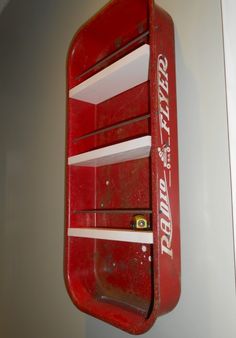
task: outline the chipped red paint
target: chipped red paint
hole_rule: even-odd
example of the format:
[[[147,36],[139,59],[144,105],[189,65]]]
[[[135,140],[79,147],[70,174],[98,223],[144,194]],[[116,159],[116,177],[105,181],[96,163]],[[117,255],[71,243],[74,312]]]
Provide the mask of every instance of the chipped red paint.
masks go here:
[[[65,279],[68,291],[74,304],[81,310],[132,334],[144,333],[152,326],[157,317],[173,309],[178,302],[180,291],[179,191],[178,174],[177,122],[176,103],[174,40],[173,24],[169,15],[150,0],[113,0],[78,31],[71,45],[68,56],[68,90],[135,49],[147,42],[150,46],[149,81],[133,88],[106,101],[96,105],[68,98],[67,131],[67,157],[97,148],[151,134],[152,140],[151,157],[95,168],[72,166],[66,166],[66,219],[65,242]],[[154,245],[79,238],[66,236],[68,227],[95,227],[110,228],[131,229],[133,213],[98,213],[89,211],[103,208],[111,210],[141,209],[152,211],[146,214],[154,234]],[[95,132],[106,127],[103,133]],[[133,123],[122,123],[133,120]],[[116,124],[117,128],[109,128]]]

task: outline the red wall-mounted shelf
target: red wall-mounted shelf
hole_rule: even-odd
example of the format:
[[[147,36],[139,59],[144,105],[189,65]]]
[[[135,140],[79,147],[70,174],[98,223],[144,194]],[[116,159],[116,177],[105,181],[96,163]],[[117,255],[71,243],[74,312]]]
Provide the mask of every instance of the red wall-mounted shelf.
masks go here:
[[[150,0],[113,0],[78,31],[70,47],[68,59],[68,87],[66,195],[65,266],[65,277],[67,288],[72,300],[79,309],[126,331],[135,334],[143,333],[151,327],[157,317],[173,309],[178,301],[180,293],[179,193],[178,172],[177,122],[175,78],[174,34],[172,21],[168,14]],[[138,227],[139,217],[146,224],[146,228]]]

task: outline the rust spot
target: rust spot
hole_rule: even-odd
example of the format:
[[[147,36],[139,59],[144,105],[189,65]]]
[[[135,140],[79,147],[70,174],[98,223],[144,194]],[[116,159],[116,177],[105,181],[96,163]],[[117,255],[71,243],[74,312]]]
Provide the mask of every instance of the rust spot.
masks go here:
[[[115,46],[117,49],[121,47],[122,41],[122,39],[123,38],[119,37],[115,40],[114,44],[115,42]]]
[[[138,31],[139,34],[143,33],[145,30],[144,23],[142,22],[140,22],[137,27]]]

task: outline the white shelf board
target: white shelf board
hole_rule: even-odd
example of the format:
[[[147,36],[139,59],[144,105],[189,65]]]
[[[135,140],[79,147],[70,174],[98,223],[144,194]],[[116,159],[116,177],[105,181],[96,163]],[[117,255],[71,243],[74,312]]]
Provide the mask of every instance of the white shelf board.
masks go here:
[[[148,80],[149,62],[150,48],[148,44],[145,44],[140,47],[96,74],[73,88],[69,92],[69,97],[79,100],[95,104],[102,102],[110,98],[138,85]]]
[[[68,231],[68,236],[71,237],[89,238],[96,239],[110,240],[117,241],[148,244],[153,244],[153,232],[151,231],[145,231],[123,230],[109,229],[99,228],[69,228]]]
[[[83,166],[92,167],[97,167],[105,165],[123,162],[148,157],[150,156],[151,140],[151,135],[142,137],[123,142],[117,144],[94,150],[77,155],[68,158],[68,164],[71,165]]]

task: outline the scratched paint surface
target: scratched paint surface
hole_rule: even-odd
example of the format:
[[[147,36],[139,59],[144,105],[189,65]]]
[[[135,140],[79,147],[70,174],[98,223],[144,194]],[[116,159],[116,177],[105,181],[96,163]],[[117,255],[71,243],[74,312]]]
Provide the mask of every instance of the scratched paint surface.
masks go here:
[[[180,290],[179,219],[178,192],[178,160],[175,81],[173,27],[170,17],[150,0],[128,0],[114,0],[76,33],[70,49],[68,61],[68,91],[72,88],[132,51],[144,44],[150,44],[151,50],[148,81],[103,102],[97,105],[68,98],[67,139],[67,157],[72,156],[132,139],[148,135],[152,136],[151,158],[138,159],[95,168],[89,167],[67,166],[66,186],[67,192],[65,244],[65,279],[72,301],[83,311],[131,333],[143,333],[148,330],[158,316],[171,310],[177,303]],[[85,228],[128,229],[133,230],[134,217],[138,214],[143,214],[154,233],[154,245],[71,237],[67,237],[67,228]]]

